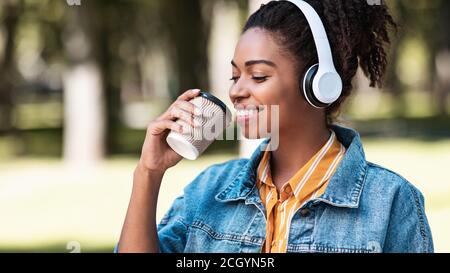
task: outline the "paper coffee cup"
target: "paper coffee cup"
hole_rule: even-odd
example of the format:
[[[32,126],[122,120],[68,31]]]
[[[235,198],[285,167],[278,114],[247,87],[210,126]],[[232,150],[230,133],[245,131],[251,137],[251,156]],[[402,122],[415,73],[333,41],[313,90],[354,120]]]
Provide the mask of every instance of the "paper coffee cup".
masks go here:
[[[202,111],[202,116],[195,116],[195,120],[199,122],[201,126],[195,128],[183,121],[178,120],[176,122],[189,130],[185,133],[181,134],[172,130],[166,139],[169,146],[177,153],[183,157],[190,160],[194,160],[198,158],[231,123],[231,113],[227,106],[219,99],[209,93],[204,92],[200,92],[199,96],[189,101]]]

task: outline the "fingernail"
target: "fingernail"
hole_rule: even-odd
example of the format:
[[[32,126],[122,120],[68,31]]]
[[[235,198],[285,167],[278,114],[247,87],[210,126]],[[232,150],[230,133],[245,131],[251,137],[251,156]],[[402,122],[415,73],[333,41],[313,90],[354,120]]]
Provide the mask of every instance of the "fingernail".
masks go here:
[[[194,94],[196,94],[200,92],[202,90],[198,89],[195,89],[191,92]]]

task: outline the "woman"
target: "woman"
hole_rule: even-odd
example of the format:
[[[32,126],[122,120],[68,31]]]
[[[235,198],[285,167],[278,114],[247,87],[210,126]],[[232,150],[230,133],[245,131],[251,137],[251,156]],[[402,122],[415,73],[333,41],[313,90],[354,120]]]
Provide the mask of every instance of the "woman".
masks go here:
[[[189,100],[198,95],[199,90],[191,90],[185,93],[161,116],[149,126],[139,163],[135,170],[132,196],[117,251],[122,252],[390,252],[433,252],[433,246],[430,229],[424,211],[423,195],[412,185],[396,173],[366,161],[359,135],[354,130],[331,124],[342,104],[352,92],[352,82],[359,64],[372,86],[381,86],[387,63],[385,47],[389,45],[388,28],[396,26],[385,5],[369,5],[366,1],[308,0],[323,21],[332,50],[334,62],[343,84],[342,93],[338,100],[326,108],[313,107],[303,94],[303,77],[307,69],[318,62],[317,52],[310,28],[303,13],[292,3],[285,1],[273,1],[263,6],[248,19],[236,48],[232,64],[232,85],[229,95],[238,112],[238,122],[247,137],[252,129],[248,119],[261,118],[263,111],[270,111],[270,105],[279,105],[279,144],[273,151],[257,149],[251,158],[231,161],[209,167],[185,188],[184,194],[175,200],[171,208],[157,227],[155,217],[159,187],[165,171],[182,159],[164,142],[169,130],[184,131],[174,120],[181,119],[196,127],[192,118],[199,114]],[[240,110],[257,107],[261,112],[246,112]],[[271,144],[269,138],[262,145]]]

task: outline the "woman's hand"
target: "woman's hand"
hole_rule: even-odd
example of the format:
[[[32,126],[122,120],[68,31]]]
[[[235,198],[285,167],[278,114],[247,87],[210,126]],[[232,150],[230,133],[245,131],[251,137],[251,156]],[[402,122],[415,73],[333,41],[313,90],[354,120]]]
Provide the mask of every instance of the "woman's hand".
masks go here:
[[[184,93],[168,108],[169,109],[148,126],[146,136],[142,150],[138,168],[143,171],[163,174],[169,168],[174,166],[182,160],[182,157],[172,150],[165,140],[171,130],[181,133],[185,132],[188,130],[174,121],[179,119],[188,126],[197,126],[194,121],[194,115],[201,115],[201,111],[193,104],[189,101],[199,95],[200,91],[201,90],[195,89]]]

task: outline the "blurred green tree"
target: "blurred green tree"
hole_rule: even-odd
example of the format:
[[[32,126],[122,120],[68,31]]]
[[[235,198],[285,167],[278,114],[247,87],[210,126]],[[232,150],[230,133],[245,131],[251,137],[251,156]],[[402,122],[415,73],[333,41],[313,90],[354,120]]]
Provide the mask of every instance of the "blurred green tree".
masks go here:
[[[208,88],[209,84],[208,75],[208,42],[210,34],[211,20],[212,10],[216,1],[188,0],[190,1],[168,0],[160,1],[161,14],[164,21],[164,26],[166,29],[170,47],[168,48],[173,66],[176,71],[175,79],[176,83],[171,90],[172,97],[175,98],[184,90],[192,88]]]
[[[64,0],[2,0],[0,7],[0,131],[9,132],[14,129],[14,115],[24,97],[41,98],[47,90],[64,95],[64,142],[66,155],[83,153],[97,159],[117,152],[123,144],[122,138],[127,129],[123,120],[125,105],[130,102],[152,100],[156,97],[169,95],[173,99],[189,88],[210,89],[209,48],[213,10],[217,4],[235,2],[240,8],[242,25],[247,18],[249,7],[258,8],[261,0],[132,0],[109,0],[81,1],[81,6],[70,6]],[[425,83],[414,88],[428,91],[436,107],[436,113],[446,114],[450,87],[450,36],[448,31],[450,7],[450,2],[445,0],[387,0],[400,24],[400,29],[391,54],[392,63],[388,76],[388,92],[395,96],[399,116],[403,115],[406,107],[401,104],[406,93],[412,88],[399,77],[398,72],[405,46],[413,40],[419,40],[426,53]],[[151,61],[156,54],[168,65],[164,69],[156,62]],[[30,60],[27,47],[34,47],[32,53],[37,55]],[[148,84],[160,78],[165,78],[157,84]],[[156,71],[165,69],[164,73],[151,74]],[[164,91],[154,90],[167,85]],[[53,84],[59,78],[60,84]],[[53,132],[60,134],[60,129]]]
[[[404,116],[405,104],[402,98],[405,92],[409,91],[405,84],[398,75],[398,71],[401,59],[403,57],[402,52],[407,44],[414,40],[418,40],[422,45],[425,53],[426,67],[421,68],[425,74],[425,81],[423,86],[416,86],[415,88],[429,91],[430,98],[434,102],[436,115],[447,115],[448,100],[450,89],[450,72],[448,68],[450,65],[450,35],[448,30],[450,9],[450,2],[445,0],[391,0],[387,2],[392,9],[399,26],[399,31],[395,37],[391,54],[390,67],[387,78],[388,87],[386,90],[395,97],[398,107],[396,107],[398,116]],[[410,58],[414,56],[407,56]]]

